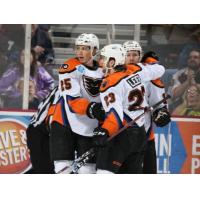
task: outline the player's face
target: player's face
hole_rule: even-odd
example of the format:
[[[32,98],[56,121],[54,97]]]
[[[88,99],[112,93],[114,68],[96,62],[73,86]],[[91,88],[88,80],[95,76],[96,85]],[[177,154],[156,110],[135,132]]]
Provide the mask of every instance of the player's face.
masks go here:
[[[139,51],[129,51],[128,53],[127,51],[126,60],[126,64],[135,64],[139,63],[140,59]]]
[[[92,58],[92,51],[90,47],[88,46],[75,46],[75,54],[79,61],[84,64],[88,64],[88,63]]]

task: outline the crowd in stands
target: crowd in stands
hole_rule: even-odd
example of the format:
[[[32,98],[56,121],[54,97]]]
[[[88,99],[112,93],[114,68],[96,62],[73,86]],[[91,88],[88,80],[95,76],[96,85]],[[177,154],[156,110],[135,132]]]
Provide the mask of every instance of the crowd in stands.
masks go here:
[[[7,30],[13,25],[7,26],[2,25],[0,28],[0,39],[1,43],[4,43],[0,50],[0,65],[1,63],[0,72],[0,108],[22,109],[23,84],[24,70],[24,63],[25,59],[24,52],[24,41],[19,45],[19,36],[20,34],[21,40],[24,40],[24,31],[24,25],[16,25],[19,27],[11,32]],[[50,61],[52,62],[54,58],[54,54],[51,40],[49,36],[48,31],[45,26],[41,26],[34,24],[32,27],[31,43],[30,60],[30,70],[29,93],[29,109],[37,109],[38,105],[42,100],[54,87],[54,80],[45,67]],[[18,35],[16,38],[9,36],[11,35]],[[1,39],[5,39],[2,42]],[[12,43],[12,46],[9,44]]]
[[[200,50],[198,49],[191,49],[188,56],[187,63],[186,67],[182,68],[179,69],[173,76],[172,81],[173,85],[171,89],[172,99],[170,106],[171,111],[173,115],[190,116],[200,116],[200,63]]]
[[[166,87],[167,91],[172,97],[169,106],[170,111],[173,115],[190,116],[200,116],[200,29],[198,29],[191,35],[191,39],[181,50],[177,58],[177,65],[173,70],[170,66],[163,78],[165,83],[167,83]],[[0,108],[13,108],[21,109],[22,107],[24,64],[24,46],[25,30],[24,25],[18,25],[0,25]],[[29,109],[37,109],[38,105],[47,94],[52,90],[55,85],[55,80],[50,72],[54,59],[54,54],[52,42],[49,33],[49,25],[44,25],[32,24],[31,45],[30,73],[29,92]]]

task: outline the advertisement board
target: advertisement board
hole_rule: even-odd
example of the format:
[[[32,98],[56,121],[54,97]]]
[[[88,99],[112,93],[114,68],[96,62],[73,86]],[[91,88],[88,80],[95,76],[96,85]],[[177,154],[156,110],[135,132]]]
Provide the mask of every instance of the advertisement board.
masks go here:
[[[29,152],[27,146],[26,130],[28,126],[30,118],[33,114],[33,112],[18,112],[4,111],[0,111],[0,174],[6,174],[25,173],[29,168],[30,170],[31,165]]]
[[[175,174],[184,173],[190,174],[191,173],[200,173],[200,119],[196,118],[172,118],[172,122],[169,125],[162,128],[155,127],[155,134],[156,144],[158,173],[171,173]]]
[[[157,157],[157,173],[172,174],[186,173],[189,174],[193,173],[200,174],[200,119],[196,118],[173,118],[169,125],[161,128],[157,127],[154,127],[155,132],[155,136]],[[24,173],[31,168],[30,156],[26,141],[26,129],[28,126],[30,118],[35,112],[24,112],[4,111],[0,111],[0,174]]]

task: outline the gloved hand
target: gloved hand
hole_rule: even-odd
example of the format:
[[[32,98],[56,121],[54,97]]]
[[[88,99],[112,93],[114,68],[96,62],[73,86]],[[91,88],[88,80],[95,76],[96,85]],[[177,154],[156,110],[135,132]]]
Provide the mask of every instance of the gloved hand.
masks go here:
[[[93,137],[93,142],[94,146],[99,147],[105,146],[106,143],[109,136],[109,134],[107,130],[101,127],[96,127],[98,128],[95,128],[93,132],[94,136]]]
[[[141,60],[141,63],[151,63],[158,62],[159,61],[159,57],[157,56],[155,52],[151,51],[147,51],[149,52],[146,52],[143,56]]]
[[[170,113],[168,112],[167,108],[163,107],[163,108],[158,109],[153,112],[153,122],[157,125],[155,126],[161,127],[165,126],[171,121],[170,117]]]
[[[104,121],[105,117],[105,112],[101,103],[92,102],[88,105],[87,110],[87,115],[89,118],[96,119],[99,121]]]

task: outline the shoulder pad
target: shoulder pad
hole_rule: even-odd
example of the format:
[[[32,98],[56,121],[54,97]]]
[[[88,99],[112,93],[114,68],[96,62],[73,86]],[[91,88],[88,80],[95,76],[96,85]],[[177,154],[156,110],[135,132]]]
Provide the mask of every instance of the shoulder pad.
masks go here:
[[[76,67],[81,64],[77,59],[73,58],[70,59],[64,62],[65,63],[61,65],[59,69],[59,74],[69,73],[76,70]]]
[[[104,92],[111,87],[113,87],[119,83],[120,81],[129,76],[130,75],[126,72],[116,72],[118,73],[114,73],[110,75],[103,79],[100,89],[100,92]]]
[[[131,72],[132,73],[136,73],[142,70],[142,69],[139,65],[135,64],[130,64],[126,65],[127,70]]]

